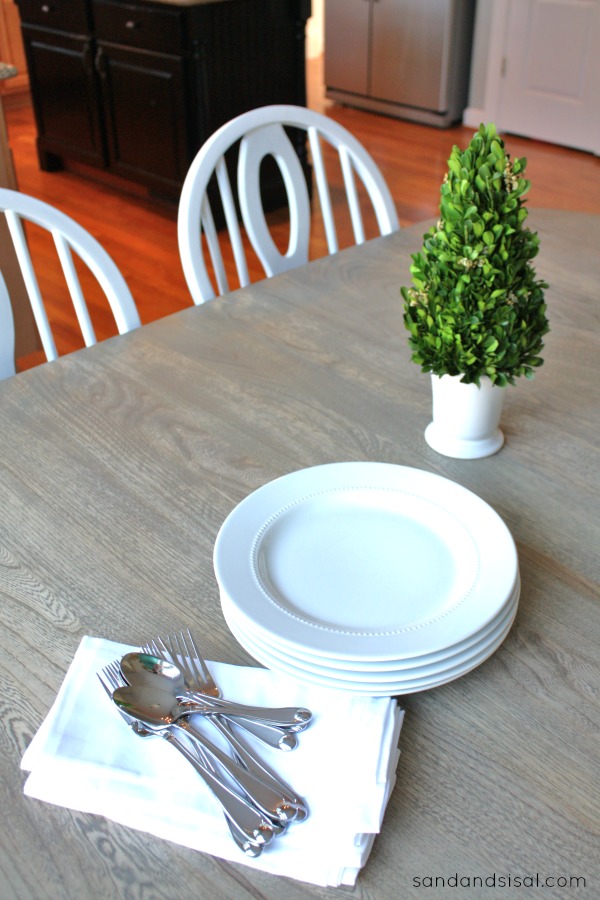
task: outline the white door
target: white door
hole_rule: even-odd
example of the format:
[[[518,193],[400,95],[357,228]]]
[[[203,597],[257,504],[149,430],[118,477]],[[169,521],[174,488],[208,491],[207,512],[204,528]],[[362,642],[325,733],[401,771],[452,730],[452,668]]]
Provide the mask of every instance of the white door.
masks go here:
[[[600,0],[511,0],[508,12],[504,49],[503,74],[500,84],[499,125],[502,130],[600,154]]]

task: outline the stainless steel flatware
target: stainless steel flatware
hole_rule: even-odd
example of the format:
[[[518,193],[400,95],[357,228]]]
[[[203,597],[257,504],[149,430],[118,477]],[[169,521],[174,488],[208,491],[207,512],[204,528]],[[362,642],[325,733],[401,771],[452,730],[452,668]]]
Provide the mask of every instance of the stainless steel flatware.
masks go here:
[[[225,706],[213,697],[187,689],[181,670],[178,666],[164,658],[166,651],[161,651],[156,643],[152,642],[144,647],[142,651],[128,653],[121,659],[121,670],[124,677],[129,683],[136,683],[148,673],[161,677],[181,702],[201,715],[208,716],[224,715],[228,717],[254,723],[261,727],[251,730],[264,741],[270,745],[284,750],[293,749],[297,744],[297,739],[293,737],[293,733],[304,729],[309,721],[299,722],[295,717],[298,710],[294,708],[280,708],[254,707],[227,702]]]
[[[211,699],[186,690],[183,675],[175,665],[165,659],[157,657],[155,652],[148,645],[143,651],[126,654],[121,661],[121,672],[126,682],[133,684],[146,683],[149,677],[158,683],[159,681],[181,702],[193,712],[211,719],[215,725],[217,719],[228,719],[212,703]],[[234,718],[238,725],[244,728],[268,746],[281,750],[293,750],[297,745],[297,737],[281,728],[257,721],[238,720]],[[201,697],[200,701],[188,698]]]
[[[255,718],[237,717],[228,718],[228,711],[214,706],[216,699],[212,693],[208,694],[189,687],[193,684],[206,684],[202,679],[196,680],[190,674],[190,669],[185,657],[175,662],[175,656],[159,638],[141,648],[146,652],[152,653],[170,664],[179,671],[182,677],[185,671],[185,678],[182,691],[190,690],[189,696],[212,704],[215,712],[219,709],[219,720],[235,724],[269,746],[284,751],[294,750],[299,743],[295,733]],[[211,685],[215,684],[211,677]]]
[[[283,833],[291,822],[304,820],[308,814],[307,804],[249,748],[237,732],[238,728],[245,730],[277,750],[295,748],[298,738],[297,733],[307,727],[313,714],[303,707],[270,708],[243,704],[223,699],[189,631],[153,640],[138,652],[130,652],[103,669],[97,676],[125,721],[141,737],[159,736],[166,740],[187,759],[221,805],[231,834],[238,847],[249,856],[257,856],[274,837]],[[202,721],[215,728],[226,742],[223,747],[215,744],[199,726]]]
[[[151,644],[156,649],[160,645],[166,661],[176,664],[181,670],[187,688],[194,692],[210,691],[210,696],[213,697],[220,692],[199,652],[191,633],[188,628],[187,636],[182,632],[179,637],[157,638]],[[284,782],[276,775],[241,742],[231,726],[232,721],[237,726],[243,725],[244,729],[252,733],[248,722],[219,716],[211,720],[230,744],[237,759],[258,776],[281,788],[291,797],[297,809],[296,821],[303,821],[308,815],[308,808],[305,800],[299,796]],[[307,710],[302,710],[307,714],[306,725],[310,721],[311,713]],[[171,648],[175,646],[178,652],[176,658]]]
[[[292,822],[298,813],[290,798],[284,796],[278,785],[275,789],[271,784],[267,784],[256,775],[230,757],[188,721],[191,712],[180,705],[174,696],[163,690],[142,685],[128,685],[113,691],[113,700],[119,708],[150,728],[157,729],[179,728],[199,743],[205,753],[251,798],[253,803],[269,818],[284,823]]]
[[[191,696],[198,699],[197,694],[209,698],[211,703],[229,715],[245,715],[250,718],[261,718],[270,724],[296,731],[300,731],[307,727],[312,717],[311,711],[302,707],[269,708],[242,704],[223,698],[220,691],[198,649],[189,628],[186,632],[156,638],[147,644],[158,656],[167,659],[179,669],[185,669],[193,675],[193,682],[197,686],[191,689],[188,682],[181,685],[182,691],[192,691]]]
[[[162,668],[154,664],[157,657],[139,653],[129,653],[121,659],[120,667],[123,678],[131,684],[146,687],[150,690],[149,699],[152,703],[153,714],[158,714],[164,722],[170,723],[173,716],[173,705],[179,714],[181,708],[177,703],[178,696],[173,691],[173,679],[162,677]],[[217,716],[209,719],[225,739],[233,752],[234,759],[274,790],[281,793],[287,800],[289,805],[295,807],[294,817],[306,818],[307,812],[306,803],[297,796],[294,791],[242,742],[230,727]],[[168,698],[158,693],[164,685]],[[162,704],[156,700],[162,696]]]
[[[251,804],[218,779],[214,772],[201,762],[197,752],[193,751],[178,737],[167,729],[155,730],[144,726],[134,717],[119,708],[120,715],[139,738],[160,737],[166,740],[185,757],[205,783],[222,807],[232,837],[239,848],[247,855],[254,857],[260,856],[264,847],[274,837],[275,832],[270,822]],[[118,689],[119,680],[115,678],[114,670],[107,667],[97,677],[112,701],[113,690]]]

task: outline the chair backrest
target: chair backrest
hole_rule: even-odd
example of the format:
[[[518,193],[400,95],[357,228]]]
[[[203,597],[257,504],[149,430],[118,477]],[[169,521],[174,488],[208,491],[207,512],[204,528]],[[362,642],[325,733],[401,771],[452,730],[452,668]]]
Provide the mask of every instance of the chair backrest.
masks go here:
[[[218,129],[202,146],[191,165],[182,189],[178,217],[178,240],[184,274],[195,304],[200,304],[217,296],[207,265],[206,252],[210,258],[217,291],[222,295],[230,290],[217,231],[207,192],[213,173],[216,178],[240,286],[250,283],[247,258],[224,154],[239,141],[237,188],[243,225],[248,239],[268,278],[308,262],[311,216],[310,198],[301,162],[283,126],[303,129],[307,136],[317,195],[321,209],[329,253],[336,253],[339,247],[323,151],[324,142],[337,150],[356,244],[364,242],[365,232],[356,178],[360,179],[373,206],[380,234],[390,234],[400,227],[392,196],[377,165],[357,139],[338,123],[312,110],[288,105],[276,105],[256,109],[238,116]],[[274,158],[281,173],[287,195],[290,220],[289,246],[284,254],[279,251],[269,231],[261,199],[260,184],[261,163],[267,155]]]
[[[6,284],[1,272],[0,273],[0,380],[9,376],[15,374],[15,362],[14,358],[15,344],[15,333],[13,316],[11,304]]]
[[[51,233],[85,344],[88,348],[97,341],[73,258],[74,251],[92,273],[102,289],[109,303],[119,333],[126,333],[141,324],[135,303],[123,276],[110,256],[93,236],[70,217],[43,201],[13,190],[0,189],[0,211],[4,213],[44,351],[48,361],[55,360],[58,355],[23,226],[23,220],[32,222]],[[14,322],[5,282],[3,278],[0,284],[0,378],[15,373],[14,352]]]

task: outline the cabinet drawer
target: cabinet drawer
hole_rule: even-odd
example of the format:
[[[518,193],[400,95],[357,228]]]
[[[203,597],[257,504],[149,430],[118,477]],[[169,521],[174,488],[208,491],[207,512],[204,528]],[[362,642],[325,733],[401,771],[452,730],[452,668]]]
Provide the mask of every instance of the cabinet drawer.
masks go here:
[[[78,34],[89,34],[90,28],[87,5],[82,2],[73,2],[73,0],[17,0],[22,24],[42,26],[66,32]]]
[[[169,54],[181,55],[183,51],[182,16],[181,11],[143,7],[133,4],[116,3],[109,0],[93,0],[93,12],[96,36],[99,41],[129,46]]]

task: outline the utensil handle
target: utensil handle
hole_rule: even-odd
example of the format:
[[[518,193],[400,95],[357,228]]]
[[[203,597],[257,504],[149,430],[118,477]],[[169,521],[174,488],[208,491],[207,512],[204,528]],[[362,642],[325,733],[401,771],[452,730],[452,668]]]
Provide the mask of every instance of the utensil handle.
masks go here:
[[[274,834],[269,824],[262,813],[245,799],[219,780],[216,776],[200,763],[193,753],[170,731],[163,731],[162,736],[179,750],[202,778],[221,805],[226,816],[234,825],[235,829],[245,835],[250,842],[263,845],[271,840]]]
[[[274,787],[255,775],[230,757],[201,732],[196,729],[184,716],[173,727],[180,728],[200,744],[204,751],[210,755],[245,793],[254,805],[267,816],[281,822],[291,821],[296,815],[296,808],[291,806],[278,785]]]
[[[251,857],[256,858],[262,853],[263,845],[254,842],[249,839],[247,833],[241,830],[237,823],[230,819],[224,811],[224,818],[234,841],[245,854]],[[216,765],[211,761],[210,756],[203,750],[196,740],[194,747],[198,761],[210,771],[216,777],[218,777]],[[275,827],[273,832],[277,833]]]
[[[230,721],[242,728],[272,748],[284,751],[294,750],[298,745],[298,740],[295,733],[255,719],[248,719],[244,717],[232,716],[227,713],[212,711],[199,713],[212,721],[216,719]]]
[[[264,762],[253,754],[250,750],[236,735],[225,717],[212,717],[211,721],[229,743],[238,761],[252,773],[266,783],[271,785],[273,789],[281,791],[288,803],[302,810],[304,819],[307,814],[307,806],[305,801],[296,795],[292,788],[268,768]]]
[[[258,707],[242,704],[220,698],[210,697],[199,692],[187,691],[182,694],[178,694],[178,699],[184,703],[194,702],[206,710],[208,714],[219,711],[231,716],[238,716],[253,720],[257,720],[272,726],[295,731],[300,731],[307,727],[312,717],[310,710],[303,708],[280,708]]]

